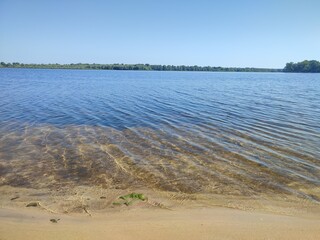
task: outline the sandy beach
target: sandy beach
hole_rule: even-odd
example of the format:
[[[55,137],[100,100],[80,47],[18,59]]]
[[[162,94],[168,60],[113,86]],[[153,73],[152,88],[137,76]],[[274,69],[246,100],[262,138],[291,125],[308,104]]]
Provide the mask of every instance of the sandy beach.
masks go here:
[[[302,202],[278,201],[261,201],[246,199],[221,197],[217,196],[209,201],[201,201],[201,196],[189,196],[156,192],[141,189],[149,198],[145,201],[138,201],[129,206],[123,205],[117,206],[112,203],[118,201],[120,196],[129,191],[119,190],[101,189],[90,187],[77,187],[69,190],[51,191],[44,189],[40,190],[2,186],[0,200],[0,240],[59,239],[183,239],[308,239],[317,239],[320,235],[320,217],[318,204],[313,204],[307,201]],[[29,203],[37,203],[36,206],[26,207]],[[223,206],[222,202],[228,203]]]
[[[14,209],[0,209],[0,240],[19,239],[29,240],[34,239],[155,239],[247,239],[291,239],[318,239],[320,235],[320,218],[312,218],[292,216],[285,216],[253,212],[222,208],[203,208],[201,209],[187,209],[174,211],[143,209],[134,209],[113,213],[97,215],[93,217],[81,216],[56,215],[33,209],[27,209],[18,211]],[[49,221],[51,218],[60,219],[57,224]]]

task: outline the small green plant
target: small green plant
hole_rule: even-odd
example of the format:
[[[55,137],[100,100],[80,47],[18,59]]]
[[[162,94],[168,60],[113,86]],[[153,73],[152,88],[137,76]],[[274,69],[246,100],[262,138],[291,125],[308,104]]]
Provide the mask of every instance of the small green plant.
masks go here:
[[[132,193],[130,194],[125,195],[118,197],[120,198],[117,198],[122,200],[119,202],[113,202],[113,205],[123,205],[123,204],[127,206],[131,205],[132,204],[136,201],[138,200],[145,201],[147,200],[147,198],[144,194],[138,193]]]

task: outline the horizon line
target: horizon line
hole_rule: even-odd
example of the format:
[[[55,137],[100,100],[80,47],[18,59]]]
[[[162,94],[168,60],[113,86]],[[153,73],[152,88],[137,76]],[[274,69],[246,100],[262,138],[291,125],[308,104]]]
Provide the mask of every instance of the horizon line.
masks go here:
[[[249,66],[243,67],[237,67],[233,66],[231,67],[207,65],[190,65],[180,64],[176,65],[172,64],[161,64],[141,63],[91,63],[84,62],[72,63],[33,63],[25,63],[16,61],[8,62],[1,61],[0,67],[3,66],[3,62],[6,65],[10,64],[11,65],[61,65],[59,66],[68,65],[97,65],[101,66],[105,65],[110,65],[131,66],[136,66],[140,65],[147,66],[160,66],[181,67],[191,67],[208,68],[206,67],[213,68],[236,69],[264,69],[277,70],[281,70],[284,68],[262,67],[247,67]]]

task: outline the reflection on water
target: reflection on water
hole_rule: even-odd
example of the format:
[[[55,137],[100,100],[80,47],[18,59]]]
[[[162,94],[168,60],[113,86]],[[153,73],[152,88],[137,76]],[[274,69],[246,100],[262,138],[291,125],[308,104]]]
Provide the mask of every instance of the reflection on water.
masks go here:
[[[293,196],[320,203],[320,130],[319,126],[320,84],[316,82],[318,75],[244,74],[198,73],[170,73],[90,71],[32,70],[12,70],[1,70],[0,85],[4,91],[0,92],[0,185],[34,188],[58,188],[62,186],[100,186],[106,189],[148,188],[158,191],[167,191],[183,193],[216,194],[235,196]]]

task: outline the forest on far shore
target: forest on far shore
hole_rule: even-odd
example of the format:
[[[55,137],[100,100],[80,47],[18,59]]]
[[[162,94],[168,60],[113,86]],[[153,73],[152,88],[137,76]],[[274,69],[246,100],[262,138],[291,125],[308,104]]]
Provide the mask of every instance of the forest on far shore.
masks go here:
[[[191,66],[181,65],[177,66],[173,65],[161,65],[139,64],[94,64],[83,63],[69,64],[27,64],[16,62],[10,63],[0,62],[0,68],[28,68],[51,69],[86,69],[109,70],[129,70],[160,71],[196,71],[219,72],[287,72],[316,73],[320,73],[320,62],[313,60],[306,60],[301,62],[295,63],[291,62],[286,64],[286,65],[283,69],[261,68],[252,68],[248,67],[244,68],[232,67],[228,67],[196,66],[198,65]]]
[[[9,63],[0,62],[0,68],[29,68],[52,69],[86,69],[109,70],[132,70],[155,71],[197,71],[220,72],[278,72],[282,69],[258,68],[254,68],[222,67],[200,66],[195,65],[193,66],[180,65],[178,66],[172,65],[162,65],[140,64],[118,64],[120,63],[112,64],[94,64],[96,63],[91,64],[87,63],[65,64],[57,64],[59,63],[51,64],[25,64],[17,62]]]
[[[286,64],[285,69],[284,67],[283,72],[290,72],[307,73],[320,73],[320,62],[315,60],[309,60],[311,61],[306,60],[304,61],[295,63],[291,62]]]

